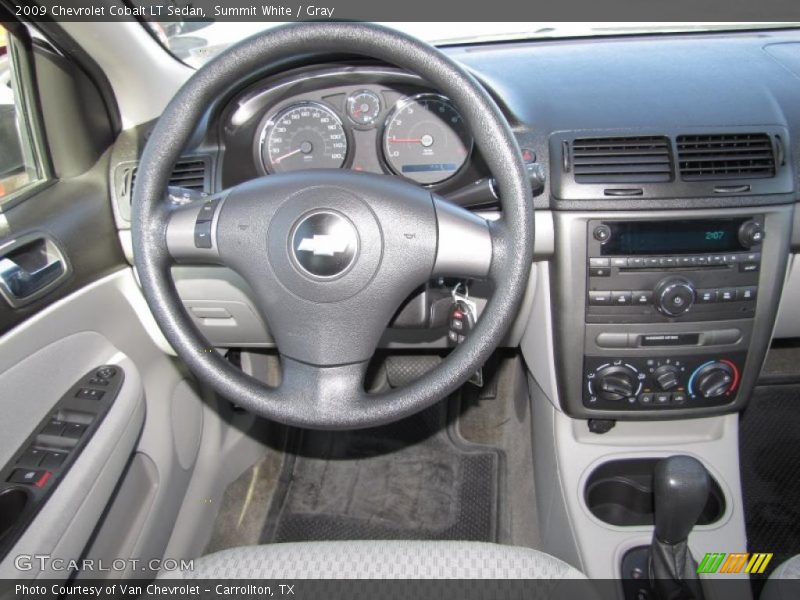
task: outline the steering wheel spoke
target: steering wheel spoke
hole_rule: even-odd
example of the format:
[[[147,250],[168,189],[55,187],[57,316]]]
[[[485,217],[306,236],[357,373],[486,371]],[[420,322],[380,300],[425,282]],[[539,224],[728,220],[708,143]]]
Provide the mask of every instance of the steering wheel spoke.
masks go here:
[[[465,209],[434,195],[434,205],[437,221],[437,249],[433,272],[433,276],[445,276],[464,277],[481,279],[489,276],[493,254],[493,246],[492,233],[486,220]]]

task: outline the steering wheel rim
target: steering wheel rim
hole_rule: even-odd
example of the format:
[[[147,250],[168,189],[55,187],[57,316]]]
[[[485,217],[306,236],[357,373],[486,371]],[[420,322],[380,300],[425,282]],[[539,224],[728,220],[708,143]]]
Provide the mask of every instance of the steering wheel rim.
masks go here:
[[[405,34],[378,25],[358,23],[295,23],[262,32],[231,47],[196,72],[170,102],[152,132],[140,160],[132,209],[132,235],[134,259],[145,299],[167,340],[199,379],[230,400],[259,415],[288,425],[322,429],[350,429],[376,426],[397,420],[433,405],[463,384],[498,346],[513,321],[525,291],[533,257],[534,215],[529,179],[515,137],[498,107],[478,82],[458,64],[438,50]],[[335,364],[327,357],[314,361],[318,353],[283,355],[283,382],[274,389],[240,371],[213,350],[185,311],[169,272],[176,259],[170,229],[177,220],[163,200],[170,172],[207,107],[233,84],[267,66],[309,51],[321,53],[348,53],[378,59],[417,74],[455,103],[472,133],[476,144],[497,183],[503,211],[500,220],[484,224],[491,247],[491,262],[484,275],[494,282],[494,291],[473,331],[439,366],[408,386],[373,396],[362,392],[366,360]],[[362,176],[356,180],[351,174],[319,173],[322,187],[363,194],[379,205],[386,190],[405,199],[437,224],[433,245],[437,262],[443,252],[453,258],[454,240],[443,239],[444,223],[453,219],[469,229],[456,229],[456,236],[475,227],[474,216],[451,205],[411,184],[378,183],[391,176]],[[220,233],[249,220],[263,220],[253,209],[255,196],[283,192],[283,186],[302,186],[288,175],[270,175],[248,188],[244,184],[223,199]],[[384,256],[391,254],[384,220],[382,235]],[[282,336],[288,345],[298,337],[296,330]],[[379,230],[382,217],[376,207]],[[428,279],[437,274],[436,263]],[[275,310],[262,304],[262,310]],[[220,238],[220,249],[227,247]]]

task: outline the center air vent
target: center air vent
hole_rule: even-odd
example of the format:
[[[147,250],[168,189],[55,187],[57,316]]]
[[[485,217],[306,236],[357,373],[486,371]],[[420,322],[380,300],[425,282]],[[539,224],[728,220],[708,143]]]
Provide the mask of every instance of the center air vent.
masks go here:
[[[667,182],[673,179],[673,169],[668,138],[661,136],[638,136],[636,137],[591,138],[575,139],[572,145],[572,153],[575,181],[579,183],[634,183]]]
[[[775,174],[775,159],[771,137],[764,133],[750,134],[682,135],[677,138],[678,161],[681,178],[686,181],[738,179],[772,178]]]

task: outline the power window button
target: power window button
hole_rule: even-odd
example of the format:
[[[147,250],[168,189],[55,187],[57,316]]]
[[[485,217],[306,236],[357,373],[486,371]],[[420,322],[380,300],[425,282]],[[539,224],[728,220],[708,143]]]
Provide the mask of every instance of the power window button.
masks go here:
[[[87,388],[81,388],[76,394],[77,398],[93,400],[100,400],[103,396],[105,392],[102,390]]]
[[[60,437],[63,431],[66,426],[66,423],[57,419],[53,419],[42,429],[41,434],[46,435]]]
[[[87,425],[76,423],[69,423],[65,428],[62,434],[63,437],[73,439],[79,439],[83,435],[87,428]]]
[[[67,456],[67,452],[47,452],[45,457],[41,464],[41,466],[47,469],[57,469],[61,467],[65,460]]]

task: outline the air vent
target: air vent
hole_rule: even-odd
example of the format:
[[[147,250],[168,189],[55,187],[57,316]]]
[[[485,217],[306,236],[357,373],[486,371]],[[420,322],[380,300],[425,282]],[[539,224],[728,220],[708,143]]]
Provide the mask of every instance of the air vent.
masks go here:
[[[579,183],[634,183],[667,182],[673,179],[673,169],[668,138],[661,136],[638,136],[636,137],[591,138],[575,139],[572,145],[572,153],[575,181]]]
[[[686,181],[769,178],[776,176],[775,159],[771,137],[764,133],[750,134],[684,135],[677,137],[678,160],[681,178]]]
[[[199,158],[197,159],[189,159],[179,160],[176,164],[170,177],[168,185],[172,186],[185,188],[199,192],[208,191],[207,180],[207,164],[205,160]],[[138,167],[133,167],[131,174],[131,180],[130,184],[131,196],[134,187]]]

